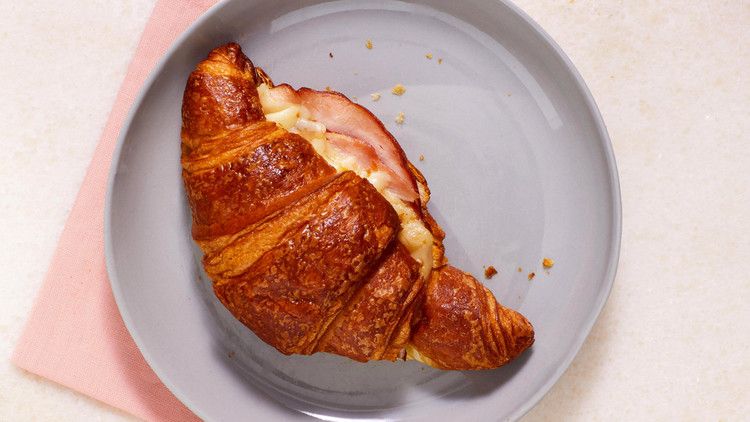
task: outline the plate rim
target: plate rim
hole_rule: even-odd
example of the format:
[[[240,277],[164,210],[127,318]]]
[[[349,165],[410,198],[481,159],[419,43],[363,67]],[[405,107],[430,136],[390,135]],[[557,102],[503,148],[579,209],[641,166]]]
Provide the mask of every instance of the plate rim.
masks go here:
[[[511,413],[508,420],[518,420],[530,411],[551,389],[568,369],[582,347],[599,318],[612,290],[616,277],[621,249],[622,225],[622,203],[618,168],[611,140],[599,108],[587,85],[570,58],[550,35],[522,9],[510,0],[491,0],[505,6],[541,37],[543,41],[549,46],[571,76],[576,89],[583,95],[584,103],[592,117],[599,143],[603,147],[611,191],[612,217],[610,254],[603,285],[596,302],[589,312],[589,316],[573,342],[573,347],[569,348],[562,362],[544,384],[521,405]],[[114,263],[111,218],[113,189],[119,163],[126,136],[147,94],[162,71],[168,60],[200,24],[211,18],[227,4],[235,0],[220,0],[208,9],[179,34],[154,66],[144,81],[121,126],[111,159],[107,182],[104,209],[104,255],[107,274],[117,307],[129,334],[133,339],[140,353],[159,379],[180,402],[203,421],[208,419],[188,398],[186,393],[154,364],[154,360],[134,324],[127,307]]]

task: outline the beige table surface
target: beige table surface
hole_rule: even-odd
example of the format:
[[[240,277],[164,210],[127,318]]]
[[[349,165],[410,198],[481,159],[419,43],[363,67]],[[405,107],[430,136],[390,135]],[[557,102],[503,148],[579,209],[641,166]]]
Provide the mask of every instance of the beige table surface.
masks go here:
[[[750,1],[518,0],[517,4],[539,22],[566,51],[587,82],[600,107],[612,139],[620,171],[624,218],[622,251],[617,281],[603,313],[570,369],[525,420],[750,420],[750,93]],[[5,275],[0,283],[0,420],[130,420],[127,414],[13,367],[8,360],[36,294],[129,61],[155,0],[30,1],[2,2],[0,11],[0,267]]]

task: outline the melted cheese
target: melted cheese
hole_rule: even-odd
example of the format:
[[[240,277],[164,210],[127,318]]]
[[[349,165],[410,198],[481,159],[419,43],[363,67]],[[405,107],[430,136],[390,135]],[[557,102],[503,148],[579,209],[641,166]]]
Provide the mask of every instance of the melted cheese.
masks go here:
[[[260,100],[266,119],[274,122],[288,131],[298,134],[310,142],[314,149],[338,172],[351,170],[359,176],[368,180],[383,196],[390,203],[397,213],[401,222],[401,229],[398,235],[399,241],[406,247],[410,254],[421,266],[420,272],[422,277],[427,277],[431,271],[433,262],[432,254],[433,246],[433,236],[410,205],[399,198],[389,190],[390,177],[386,172],[376,169],[368,168],[360,163],[354,155],[333,147],[328,142],[326,138],[326,126],[316,120],[303,105],[286,102],[279,98],[272,96],[266,84],[261,84],[258,88]]]

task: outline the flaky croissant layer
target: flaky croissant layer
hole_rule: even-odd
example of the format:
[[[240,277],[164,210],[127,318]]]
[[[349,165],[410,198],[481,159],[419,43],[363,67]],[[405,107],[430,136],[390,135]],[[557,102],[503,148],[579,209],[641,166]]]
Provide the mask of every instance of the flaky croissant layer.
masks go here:
[[[473,277],[446,264],[442,243],[444,234],[427,210],[429,191],[424,177],[409,163],[400,146],[376,117],[341,94],[273,85],[269,77],[250,62],[237,44],[231,43],[214,49],[190,74],[183,97],[182,160],[184,183],[192,212],[193,236],[204,252],[203,266],[213,282],[215,294],[231,313],[263,340],[285,354],[335,353],[361,362],[408,357],[440,369],[483,369],[499,367],[514,358],[534,342],[533,326],[520,314],[498,304],[492,293]],[[332,150],[347,160],[332,160]],[[426,241],[432,253],[419,252]],[[420,235],[416,244],[412,232]]]

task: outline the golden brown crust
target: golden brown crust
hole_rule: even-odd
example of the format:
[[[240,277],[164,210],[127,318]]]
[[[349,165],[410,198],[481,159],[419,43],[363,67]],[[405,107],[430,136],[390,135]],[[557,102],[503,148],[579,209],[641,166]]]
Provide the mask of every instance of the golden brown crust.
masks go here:
[[[231,43],[213,50],[206,60],[202,61],[191,74],[188,79],[183,97],[182,116],[183,124],[182,131],[183,147],[195,148],[202,137],[220,136],[225,131],[241,127],[247,124],[264,119],[256,87],[255,75],[252,63],[242,52],[239,44]]]
[[[241,146],[227,150],[226,145],[219,142],[211,142],[217,146],[205,154],[209,158],[195,159],[191,156],[183,157],[183,177],[189,202],[193,213],[193,235],[196,241],[233,233],[255,222],[306,193],[321,179],[334,174],[335,170],[319,156],[308,142],[299,136],[277,128],[272,122],[262,122],[249,125],[257,130],[243,131]]]
[[[289,219],[288,214],[300,216],[286,225],[274,220],[266,222],[264,228],[252,232],[252,239],[240,239],[231,244],[241,243],[232,253],[223,251],[220,255],[223,265],[216,266],[206,265],[206,270],[214,277],[216,294],[229,310],[262,339],[284,353],[311,354],[328,325],[349,300],[359,283],[373,268],[383,252],[395,238],[399,225],[398,217],[393,209],[368,182],[350,172],[345,172],[320,189],[305,203],[296,205],[304,210],[290,209],[276,215],[276,219]]]
[[[496,368],[510,361],[533,344],[534,338],[533,327],[521,314],[498,304],[491,292],[472,276],[449,265],[435,272],[426,286],[425,298],[419,323],[411,339],[411,345],[418,352],[420,359],[437,368],[459,370]]]
[[[398,242],[394,242],[389,251],[374,272],[368,278],[331,325],[318,347],[319,351],[331,352],[363,362],[370,360],[386,359],[393,360],[397,356],[386,356],[389,349],[403,349],[409,338],[409,332],[403,333],[399,323],[404,315],[410,312],[411,306],[421,289],[422,284],[419,275],[419,265],[409,254],[405,247]]]

